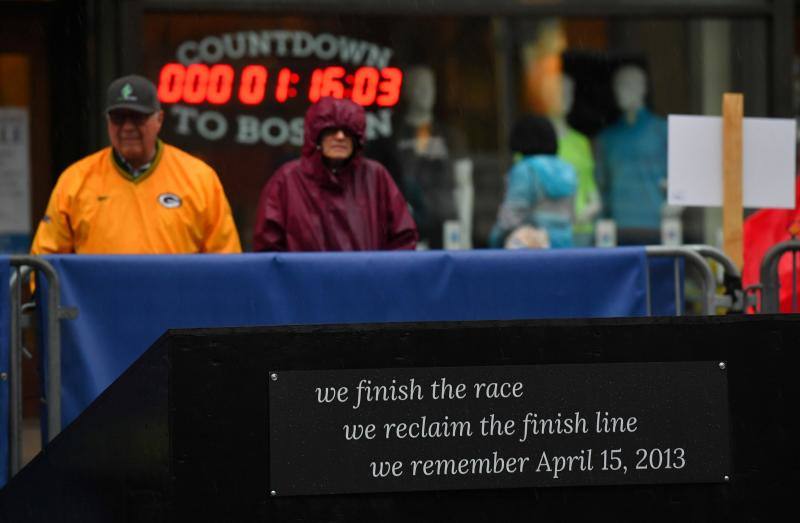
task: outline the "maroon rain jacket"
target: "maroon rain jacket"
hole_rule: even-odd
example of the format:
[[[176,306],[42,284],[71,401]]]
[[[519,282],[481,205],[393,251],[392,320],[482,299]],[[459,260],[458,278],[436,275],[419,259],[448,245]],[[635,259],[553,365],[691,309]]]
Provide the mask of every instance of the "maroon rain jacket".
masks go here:
[[[324,98],[308,109],[305,118],[304,144],[301,158],[287,163],[280,167],[263,188],[257,210],[253,243],[253,251],[337,251],[414,249],[418,238],[417,228],[410,214],[405,199],[382,164],[362,157],[365,129],[365,114],[363,108],[348,100]],[[331,127],[344,129],[354,137],[354,154],[348,163],[334,170],[324,165],[318,142],[321,132]]]

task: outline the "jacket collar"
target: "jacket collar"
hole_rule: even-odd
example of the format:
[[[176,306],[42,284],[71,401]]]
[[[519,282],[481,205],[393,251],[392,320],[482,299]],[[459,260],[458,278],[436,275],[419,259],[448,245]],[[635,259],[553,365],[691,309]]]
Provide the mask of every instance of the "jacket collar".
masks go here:
[[[304,155],[301,160],[302,171],[304,175],[308,177],[326,189],[342,191],[349,184],[361,161],[361,154],[358,148],[354,152],[353,157],[344,165],[335,169],[328,167],[324,162],[322,156],[321,151],[315,150],[310,156]]]
[[[148,178],[157,167],[161,158],[163,150],[163,143],[159,138],[156,143],[156,151],[153,159],[148,163],[136,170],[111,146],[111,161],[119,175],[137,184]]]

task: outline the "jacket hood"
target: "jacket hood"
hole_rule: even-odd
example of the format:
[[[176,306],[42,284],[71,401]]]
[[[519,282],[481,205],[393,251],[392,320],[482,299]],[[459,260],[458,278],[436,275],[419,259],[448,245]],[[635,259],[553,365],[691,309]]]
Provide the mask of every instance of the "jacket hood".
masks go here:
[[[526,165],[537,173],[540,186],[546,197],[555,199],[571,196],[576,192],[577,186],[577,177],[573,167],[554,156],[546,155],[527,156],[522,160]]]
[[[305,115],[304,136],[304,141],[302,153],[303,157],[311,157],[318,153],[317,148],[319,137],[323,130],[333,127],[344,129],[354,137],[354,156],[364,146],[365,124],[366,119],[364,109],[357,104],[349,100],[326,97],[309,107]]]

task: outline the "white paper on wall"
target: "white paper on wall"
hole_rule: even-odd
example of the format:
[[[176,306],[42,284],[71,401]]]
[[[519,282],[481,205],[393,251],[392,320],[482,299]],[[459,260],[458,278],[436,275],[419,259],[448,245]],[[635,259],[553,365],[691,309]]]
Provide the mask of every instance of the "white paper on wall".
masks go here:
[[[11,233],[30,233],[30,173],[29,150],[28,113],[27,108],[5,107],[0,107],[0,234]]]

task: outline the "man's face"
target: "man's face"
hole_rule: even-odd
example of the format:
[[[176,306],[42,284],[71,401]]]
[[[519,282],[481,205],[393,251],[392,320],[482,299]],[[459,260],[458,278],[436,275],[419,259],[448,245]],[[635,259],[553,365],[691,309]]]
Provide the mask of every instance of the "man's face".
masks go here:
[[[321,148],[323,157],[334,162],[343,162],[349,158],[353,154],[354,146],[352,137],[342,129],[326,129],[321,134]]]
[[[107,124],[110,141],[115,150],[129,163],[134,167],[139,167],[152,160],[155,152],[157,137],[163,122],[163,111],[158,111],[149,115],[125,109],[120,109],[109,112],[107,118]]]

